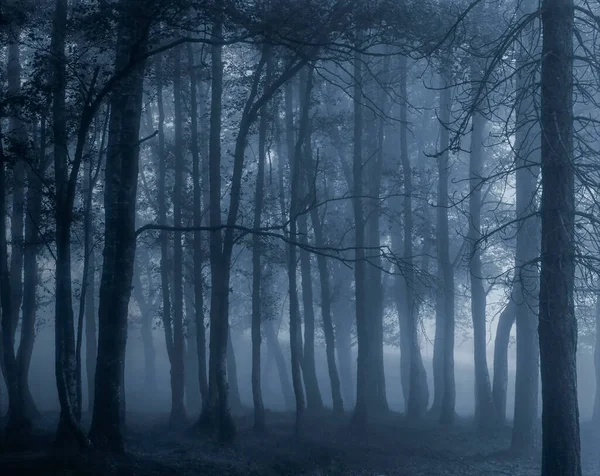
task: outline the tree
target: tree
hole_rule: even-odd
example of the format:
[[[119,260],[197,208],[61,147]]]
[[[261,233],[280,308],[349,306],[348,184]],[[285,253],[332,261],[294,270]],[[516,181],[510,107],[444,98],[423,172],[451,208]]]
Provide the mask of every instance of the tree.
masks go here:
[[[541,171],[542,193],[540,210],[541,216],[541,266],[539,298],[539,334],[542,386],[542,476],[581,476],[579,417],[576,368],[577,326],[573,299],[575,263],[574,217],[575,213],[573,153],[573,39],[574,5],[572,0],[543,0],[541,13],[543,31],[541,85]]]
[[[454,270],[450,255],[450,249],[448,209],[448,185],[450,173],[449,148],[449,130],[452,95],[450,87],[451,71],[450,54],[442,58],[442,82],[443,88],[440,93],[440,152],[437,157],[438,177],[436,243],[438,258],[438,286],[436,292],[436,349],[442,343],[443,392],[440,421],[444,424],[453,424],[455,417],[455,410],[456,398],[454,369],[455,295]],[[437,323],[439,319],[444,323],[440,328],[442,335],[440,340],[437,336],[438,328]]]
[[[98,353],[96,365],[95,395],[90,437],[95,446],[119,453],[125,451],[124,430],[125,413],[124,390],[124,361],[127,331],[127,316],[133,276],[136,244],[135,225],[135,215],[139,160],[139,135],[145,62],[142,58],[147,48],[148,19],[144,14],[148,5],[140,0],[121,0],[115,63],[115,70],[119,72],[127,68],[132,57],[138,60],[115,86],[110,99],[111,116],[109,130],[105,177],[105,233],[102,274],[100,283]]]
[[[536,62],[531,63],[530,56],[536,54],[535,45],[539,39],[535,31],[535,23],[531,23],[523,33],[524,39],[521,48],[516,88],[519,94],[516,107],[516,130],[515,157],[516,179],[516,218],[520,221],[516,239],[514,292],[512,297],[516,306],[517,355],[515,393],[515,406],[511,448],[515,451],[523,453],[532,452],[538,443],[539,351],[536,324],[536,316],[539,288],[539,275],[536,260],[539,256],[539,235],[540,231],[536,199],[539,174],[539,126],[537,120],[535,98]],[[533,2],[528,2],[527,11],[532,12],[534,7]]]

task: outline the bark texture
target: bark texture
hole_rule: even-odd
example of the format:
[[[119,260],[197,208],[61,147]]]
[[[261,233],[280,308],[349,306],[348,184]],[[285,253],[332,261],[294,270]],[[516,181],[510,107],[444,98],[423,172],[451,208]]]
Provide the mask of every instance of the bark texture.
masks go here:
[[[539,336],[541,363],[543,411],[542,416],[542,476],[581,476],[579,416],[577,393],[576,355],[577,345],[577,322],[574,310],[574,281],[575,265],[573,135],[573,34],[574,13],[572,0],[543,0],[541,13],[543,33],[541,87],[541,167],[542,183],[541,216],[542,221],[539,314]]]

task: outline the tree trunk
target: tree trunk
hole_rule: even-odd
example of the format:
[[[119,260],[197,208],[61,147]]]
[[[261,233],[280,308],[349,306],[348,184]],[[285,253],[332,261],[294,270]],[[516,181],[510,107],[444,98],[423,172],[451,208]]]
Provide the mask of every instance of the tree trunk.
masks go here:
[[[290,343],[293,387],[296,400],[296,420],[295,431],[297,435],[301,434],[305,404],[304,392],[302,385],[302,371],[301,366],[302,354],[301,327],[297,288],[297,279],[296,275],[297,265],[297,247],[291,244],[288,248],[288,268],[290,312]],[[289,215],[290,219],[290,240],[298,241],[297,226],[298,215],[301,211],[301,154],[306,137],[309,119],[309,104],[312,87],[311,71],[304,91],[305,95],[301,109],[301,114],[298,137],[296,141],[294,153],[291,161],[291,198]],[[288,122],[288,142],[290,129],[289,124],[291,117],[289,105],[286,103],[286,118]],[[291,86],[289,82],[286,86],[286,102],[291,99]]]
[[[189,276],[186,276],[184,283],[185,325],[186,332],[185,335],[186,344],[185,361],[185,402],[187,410],[194,413],[201,410],[201,396],[199,384],[198,351],[197,346],[197,336],[194,303],[193,296],[194,296],[193,285]],[[185,245],[188,250],[193,251],[193,244],[188,243],[194,238],[186,235]]]
[[[139,60],[114,88],[110,101],[111,112],[105,176],[105,233],[102,274],[100,286],[98,353],[96,365],[95,396],[90,436],[95,446],[120,453],[125,451],[124,431],[125,417],[124,390],[124,368],[127,332],[127,320],[134,268],[136,243],[135,230],[135,215],[139,160],[139,134],[142,103],[145,61]],[[139,0],[121,0],[121,4],[125,10],[119,18],[115,70],[119,71],[127,66],[132,55],[143,55],[147,47],[147,33],[146,22],[138,13],[144,11],[144,3]]]
[[[235,412],[241,412],[243,408],[239,388],[235,350],[232,338],[231,328],[229,327],[228,333],[227,350],[227,375],[231,406]]]
[[[475,379],[475,416],[479,429],[488,430],[496,425],[496,414],[493,404],[491,385],[487,363],[486,348],[487,337],[486,324],[486,295],[483,284],[480,243],[478,241],[481,236],[481,190],[483,163],[483,139],[486,120],[478,108],[479,104],[475,104],[472,119],[471,146],[469,176],[470,187],[469,206],[469,229],[470,257],[469,266],[471,286],[471,307],[473,326]],[[474,76],[480,78],[479,73],[474,65]],[[479,87],[479,82],[473,81],[474,87]]]
[[[200,393],[202,398],[202,407],[208,403],[208,382],[206,372],[206,334],[204,318],[204,280],[202,272],[203,259],[202,236],[201,232],[195,232],[193,239],[193,280],[195,327],[196,346],[198,363],[198,373]],[[187,44],[190,80],[191,112],[191,149],[193,164],[193,207],[194,227],[202,226],[202,213],[201,196],[202,198],[200,156],[198,146],[198,127],[197,120],[198,116],[197,91],[197,80],[194,67],[193,46]],[[205,161],[209,157],[204,156]]]
[[[0,220],[0,303],[2,311],[2,344],[4,367],[4,372],[7,388],[9,401],[8,414],[8,422],[4,430],[13,442],[27,436],[31,425],[24,412],[24,407],[20,398],[19,380],[17,364],[14,351],[14,340],[12,336],[14,306],[11,305],[11,290],[10,273],[8,267],[8,249],[6,237],[6,196],[7,186],[5,170],[6,159],[1,141],[0,142],[0,212],[2,216]]]
[[[440,154],[437,161],[439,179],[438,184],[436,241],[438,257],[438,286],[436,294],[436,330],[438,321],[442,321],[443,336],[441,340],[436,337],[436,346],[442,343],[443,381],[443,394],[440,421],[444,424],[453,424],[455,419],[455,408],[456,398],[454,368],[455,312],[454,305],[454,270],[450,255],[450,243],[448,217],[448,186],[450,170],[449,153],[449,133],[450,115],[452,104],[450,55],[443,59],[442,71],[443,88],[440,93]]]
[[[261,262],[262,244],[261,237],[255,233],[252,238],[252,300],[251,323],[252,359],[251,379],[254,413],[254,431],[261,432],[265,430],[265,413],[261,385],[261,324],[262,320],[261,309],[261,289],[262,267]],[[268,108],[266,104],[260,110],[258,168],[256,182],[253,225],[255,229],[260,229],[264,198],[267,129],[269,117]],[[265,89],[271,80],[272,62],[269,56],[267,68],[267,76],[265,80]]]
[[[77,365],[72,298],[70,234],[73,215],[73,196],[69,190],[68,175],[68,139],[67,135],[65,98],[66,94],[66,71],[65,44],[67,16],[67,0],[57,0],[54,19],[51,49],[54,60],[53,71],[53,121],[54,143],[54,165],[56,196],[56,265],[55,274],[56,280],[55,325],[56,381],[61,411],[56,437],[56,445],[70,448],[74,443],[85,447],[88,443],[77,421],[81,403],[78,398],[78,388]]]
[[[366,286],[365,239],[362,196],[363,192],[362,161],[362,138],[363,132],[362,107],[362,56],[357,52],[354,59],[354,74],[353,97],[354,119],[353,146],[353,205],[355,228],[355,277],[356,320],[358,347],[357,370],[357,393],[355,411],[353,417],[353,423],[362,430],[366,427],[368,416],[368,397],[369,387],[372,383],[372,379],[369,373],[369,341],[366,302]]]
[[[202,429],[219,429],[220,438],[224,441],[233,439],[235,435],[235,426],[230,413],[228,397],[226,359],[227,355],[228,327],[229,263],[223,252],[223,237],[220,229],[210,232],[211,297],[210,313],[209,382],[208,402],[203,408],[196,426]],[[223,76],[222,45],[211,45],[211,97],[209,155],[209,174],[210,190],[209,219],[210,227],[221,227],[221,127]],[[221,18],[217,18],[212,27],[213,37],[221,38],[223,30]]]
[[[20,341],[17,358],[20,398],[25,407],[25,413],[29,419],[37,419],[40,415],[29,389],[29,371],[35,339],[35,330],[37,307],[38,268],[37,259],[42,238],[38,232],[38,228],[41,216],[43,195],[42,184],[46,173],[46,169],[49,162],[46,156],[46,122],[42,119],[40,134],[39,160],[30,167],[28,174],[27,207],[27,219],[25,223],[24,281],[23,292],[23,314]]]
[[[597,425],[600,421],[600,294],[597,294],[596,300],[595,319],[595,328],[596,334],[595,339],[594,356],[595,374],[596,386],[593,411],[593,422]]]
[[[321,312],[323,323],[323,330],[325,338],[326,351],[326,355],[332,393],[333,411],[336,416],[341,416],[344,411],[343,401],[341,393],[340,383],[335,358],[335,337],[331,309],[331,295],[329,270],[327,258],[321,254],[317,254],[317,264],[319,272],[321,301]],[[312,154],[312,143],[311,138],[312,126],[309,122],[309,128],[305,155],[307,163],[307,180],[309,184],[312,183],[318,172]],[[311,207],[310,215],[315,237],[315,247],[321,247],[325,246],[325,241],[323,229],[317,207]]]
[[[515,405],[511,449],[519,453],[533,453],[539,442],[538,420],[539,372],[539,342],[536,319],[539,296],[539,275],[536,261],[539,256],[540,228],[536,202],[539,173],[539,128],[533,90],[530,94],[519,94],[520,101],[516,104],[516,138],[515,142],[516,196],[516,210],[517,220],[521,220],[517,232],[515,263],[515,287],[517,346],[517,355],[515,389]],[[534,88],[536,83],[536,64],[530,62],[538,41],[535,23],[530,23],[523,33],[522,49],[519,53],[516,86],[518,91]],[[529,14],[533,13],[538,4],[531,1],[524,6]]]
[[[302,291],[304,318],[303,372],[306,391],[307,410],[316,413],[323,411],[323,403],[318,383],[315,364],[315,322],[311,258],[310,254],[304,249],[299,249],[302,284]],[[301,105],[301,109],[307,109],[309,118],[306,123],[306,127],[304,143],[300,153],[295,156],[295,160],[299,161],[298,168],[299,177],[298,181],[299,195],[305,202],[308,190],[306,154],[306,150],[312,147],[310,140],[310,95],[304,94],[305,103]],[[308,245],[308,219],[307,214],[303,213],[298,218],[299,242]],[[305,89],[311,87],[313,71],[313,67],[308,67],[308,71],[301,75],[302,86],[301,93],[305,93]]]
[[[141,316],[141,333],[144,350],[144,391],[150,396],[154,395],[157,391],[156,370],[156,356],[152,333],[153,322],[153,311],[144,296],[144,291],[141,280],[141,270],[138,263],[134,275],[134,294],[140,310]],[[151,262],[147,248],[143,248],[144,253],[140,261],[147,263]],[[141,252],[140,247],[137,252]]]
[[[406,412],[408,417],[416,419],[421,418],[426,412],[428,407],[429,393],[427,383],[427,378],[421,355],[418,336],[418,312],[415,296],[415,285],[413,263],[413,250],[412,169],[408,152],[407,133],[407,106],[408,98],[406,68],[406,57],[402,55],[400,59],[401,79],[401,96],[403,100],[400,105],[400,130],[401,156],[404,185],[404,248],[403,252],[406,265],[404,272],[405,290],[405,313],[408,324],[407,328],[410,339],[410,385],[409,398]]]
[[[511,330],[515,321],[516,315],[516,307],[512,295],[499,317],[494,346],[493,381],[492,395],[497,416],[500,424],[506,424],[507,387],[508,381],[508,348]]]
[[[292,385],[290,381],[289,375],[284,355],[274,328],[272,320],[265,320],[264,325],[266,341],[269,351],[273,356],[275,360],[281,385],[282,392],[288,412],[294,410],[294,395]]]
[[[574,274],[575,270],[573,128],[573,34],[574,12],[572,0],[543,0],[541,11],[543,34],[541,84],[541,162],[542,184],[541,214],[542,220],[540,296],[539,303],[539,336],[541,359],[542,393],[543,408],[542,417],[543,442],[542,447],[542,476],[581,476],[579,416],[577,392],[576,356],[577,346],[577,321],[574,309]]]
[[[173,248],[173,350],[171,362],[172,405],[170,416],[170,424],[176,426],[182,424],[186,418],[186,412],[184,403],[185,389],[185,344],[183,306],[183,263],[182,232],[174,231],[173,236],[174,243]],[[174,81],[173,86],[175,142],[174,152],[175,158],[175,174],[173,194],[174,226],[179,229],[182,225],[182,207],[184,183],[183,131],[184,126],[181,105],[181,47],[175,47],[174,52]]]

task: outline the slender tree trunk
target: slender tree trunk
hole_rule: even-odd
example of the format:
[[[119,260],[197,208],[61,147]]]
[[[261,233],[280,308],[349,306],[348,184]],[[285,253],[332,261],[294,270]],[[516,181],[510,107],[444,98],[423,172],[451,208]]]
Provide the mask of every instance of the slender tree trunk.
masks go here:
[[[401,79],[401,95],[403,100],[400,106],[400,130],[401,156],[404,185],[404,258],[406,265],[404,272],[405,287],[405,311],[408,324],[408,331],[410,338],[410,388],[407,409],[407,416],[411,418],[420,418],[427,412],[429,396],[426,374],[421,355],[418,336],[418,312],[415,296],[415,285],[413,263],[413,250],[412,169],[408,152],[407,133],[407,111],[408,93],[406,83],[406,57],[402,55],[400,59]]]
[[[450,244],[448,218],[448,186],[450,170],[449,153],[449,129],[452,97],[450,87],[451,80],[450,55],[443,60],[442,70],[443,88],[440,93],[440,154],[437,161],[439,179],[438,183],[437,214],[437,227],[436,236],[438,259],[438,286],[436,294],[436,330],[437,322],[441,320],[443,324],[442,352],[443,356],[443,393],[441,413],[440,419],[441,423],[449,425],[454,423],[456,398],[454,368],[455,311],[454,306],[454,270],[450,256]],[[436,346],[440,344],[440,340],[436,338]]]
[[[170,277],[171,263],[169,259],[169,234],[163,230],[160,234],[160,248],[161,252],[160,269],[162,300],[162,318],[166,342],[166,348],[171,368],[170,376],[171,396],[171,421],[178,419],[181,415],[182,403],[179,399],[183,392],[177,391],[181,383],[178,379],[180,373],[177,369],[173,317],[172,313],[173,309],[170,286]],[[158,185],[157,189],[158,201],[158,216],[159,224],[167,226],[166,158],[164,125],[165,119],[163,96],[163,69],[162,54],[158,54],[155,60],[157,87],[158,121]]]
[[[193,283],[191,282],[192,278],[186,273],[184,284],[185,326],[186,331],[185,336],[186,343],[185,362],[185,402],[188,412],[195,413],[202,408],[201,403],[201,396],[199,384],[199,377],[197,339],[196,323],[195,316]],[[185,244],[187,249],[193,252],[193,236],[185,235]],[[190,262],[187,266],[192,266],[191,259]]]
[[[368,418],[368,395],[369,387],[372,383],[369,373],[369,342],[366,304],[366,285],[365,240],[362,196],[363,192],[362,160],[362,138],[363,132],[362,107],[362,56],[357,52],[354,59],[354,76],[353,97],[354,119],[353,146],[353,202],[355,229],[355,280],[356,320],[358,347],[357,370],[357,394],[355,410],[352,421],[361,429],[365,428]]]
[[[23,314],[19,347],[17,355],[17,363],[18,367],[20,399],[25,406],[25,413],[29,419],[37,419],[40,415],[29,389],[29,371],[35,339],[35,329],[37,308],[38,264],[37,260],[42,238],[38,232],[41,215],[43,194],[42,185],[45,175],[48,162],[46,155],[46,122],[42,119],[40,134],[39,160],[32,164],[28,172],[27,207],[27,218],[25,222],[24,282],[23,291]]]
[[[228,331],[227,352],[227,373],[229,392],[229,397],[232,409],[236,412],[240,412],[243,408],[239,389],[237,369],[237,364],[235,350],[231,329],[230,326]]]
[[[173,235],[174,245],[173,250],[173,350],[171,362],[172,404],[170,416],[170,425],[179,425],[186,420],[186,412],[184,403],[185,387],[185,344],[183,306],[183,260],[182,233],[176,231]],[[174,50],[174,81],[173,86],[175,138],[175,176],[173,193],[174,227],[182,227],[182,207],[184,180],[183,133],[183,120],[181,106],[181,48],[177,46]]]
[[[84,233],[85,247],[84,254],[87,261],[87,275],[81,278],[86,280],[85,291],[85,319],[86,341],[86,368],[88,399],[88,411],[92,412],[93,408],[95,369],[95,364],[97,356],[97,341],[96,310],[95,297],[96,283],[95,279],[96,275],[96,254],[93,241],[93,209],[92,205],[93,189],[93,170],[91,160],[87,160],[84,164],[84,175],[85,219]]]
[[[261,432],[265,430],[265,413],[261,385],[261,324],[262,320],[261,309],[261,289],[262,267],[261,262],[262,244],[261,237],[255,233],[252,238],[252,305],[251,326],[252,348],[252,372],[251,377],[254,412],[254,431]],[[260,109],[258,167],[256,182],[254,217],[253,225],[255,229],[260,229],[264,198],[267,129],[269,118],[268,106],[266,105]],[[267,76],[265,80],[266,85],[270,84],[272,71],[272,61],[269,56],[267,68]]]
[[[11,304],[11,290],[10,273],[8,267],[8,249],[6,237],[7,230],[6,223],[6,197],[7,187],[5,167],[7,160],[0,140],[0,212],[2,216],[0,220],[0,303],[2,311],[2,345],[5,377],[8,395],[8,421],[5,430],[6,436],[10,435],[11,441],[18,440],[22,437],[26,437],[31,425],[24,412],[24,407],[20,398],[18,371],[14,350],[14,341],[12,337],[13,319],[14,308]]]
[[[279,379],[281,384],[282,394],[284,398],[287,410],[291,412],[294,408],[294,394],[292,385],[290,380],[285,358],[277,337],[272,320],[265,320],[264,325],[266,341],[269,351],[273,356],[277,367]]]
[[[135,216],[139,161],[139,134],[142,103],[145,61],[139,60],[113,90],[110,102],[111,112],[105,176],[105,233],[102,274],[100,286],[98,354],[96,365],[95,396],[90,436],[95,446],[119,453],[125,451],[125,435],[124,368],[127,332],[128,309],[134,271],[136,241],[135,232]],[[144,11],[144,3],[140,0],[120,0],[124,10],[119,20],[116,54],[115,70],[120,71],[128,64],[132,55],[143,55],[147,47],[145,19],[139,17],[139,12]]]
[[[12,209],[10,217],[11,233],[10,276],[11,286],[12,326],[12,337],[14,341],[20,313],[23,295],[23,272],[24,250],[23,242],[24,234],[25,188],[25,164],[28,145],[28,139],[25,125],[19,117],[21,112],[17,110],[9,119],[9,129],[7,133],[10,146],[13,152],[14,160],[12,179]],[[8,91],[10,96],[18,99],[21,94],[20,35],[20,28],[11,29],[9,41],[7,77],[8,81]]]
[[[302,355],[301,329],[296,277],[297,263],[297,247],[291,244],[288,249],[288,269],[290,304],[290,340],[293,386],[296,399],[296,434],[301,434],[305,404],[304,392],[302,385],[302,371],[301,367]],[[301,211],[301,155],[308,131],[309,113],[309,104],[312,87],[312,81],[310,73],[305,89],[299,125],[299,131],[291,164],[291,199],[289,217],[290,215],[290,240],[298,241],[297,226],[298,215]],[[286,99],[290,98],[289,89],[286,93]],[[289,107],[286,107],[286,116],[289,116]]]
[[[73,200],[68,187],[68,160],[65,98],[66,94],[66,71],[65,44],[67,16],[67,0],[57,0],[54,19],[51,48],[54,60],[53,77],[53,121],[54,143],[54,166],[56,197],[56,267],[55,272],[56,282],[55,325],[56,381],[61,411],[56,437],[57,445],[69,447],[76,443],[82,446],[87,446],[87,440],[82,431],[77,420],[81,403],[78,398],[77,364],[72,299],[70,234],[73,209]]]
[[[574,214],[575,210],[574,191],[573,136],[573,29],[574,17],[573,0],[543,0],[541,12],[543,33],[541,84],[541,163],[542,185],[541,212],[542,225],[540,294],[539,305],[539,335],[541,362],[543,412],[542,417],[542,476],[578,476],[582,474],[580,451],[579,411],[578,407],[576,363],[577,339],[577,320],[574,310],[574,281],[575,259]]]
[[[349,408],[355,404],[355,392],[356,388],[354,381],[352,366],[352,346],[351,325],[347,312],[342,313],[339,311],[338,306],[334,305],[333,317],[336,323],[336,346],[340,372],[341,386],[344,402],[346,402],[346,408]]]
[[[483,178],[483,139],[486,120],[478,108],[479,104],[474,104],[474,110],[472,120],[471,145],[469,179],[470,185],[469,208],[470,213],[469,220],[470,224],[469,228],[470,256],[469,266],[471,286],[471,307],[473,326],[475,381],[475,415],[479,428],[485,430],[492,428],[496,423],[496,414],[493,404],[491,385],[487,363],[486,348],[487,337],[486,324],[486,295],[483,285],[483,280],[481,260],[481,244],[477,242],[481,236],[481,185]],[[479,87],[479,83],[474,81],[474,88]],[[474,72],[475,77],[480,78],[479,72]],[[478,67],[474,66],[474,70]]]
[[[325,338],[326,351],[326,355],[332,393],[333,411],[336,416],[341,416],[344,411],[343,401],[341,393],[340,382],[335,357],[335,338],[331,308],[331,295],[329,270],[327,258],[319,253],[316,258],[320,281],[321,307],[321,312],[323,323],[323,330]],[[315,236],[315,247],[321,247],[325,246],[325,241],[323,229],[319,213],[316,207],[312,207],[310,212],[311,220]],[[311,138],[312,132],[312,126],[309,122],[309,128],[307,140],[307,145],[305,153],[308,173],[306,178],[309,184],[313,182],[313,176],[316,177],[318,172],[312,154]]]
[[[536,261],[539,256],[540,228],[536,202],[539,173],[539,127],[533,91],[518,94],[521,100],[516,103],[516,139],[515,143],[516,195],[516,209],[517,219],[521,221],[517,233],[515,264],[515,289],[517,345],[517,357],[515,387],[515,405],[511,449],[519,453],[533,453],[539,443],[538,407],[539,385],[539,339],[537,329],[537,309],[539,297],[539,275]],[[519,54],[517,79],[517,91],[524,91],[536,87],[536,64],[531,62],[531,57],[535,52],[538,36],[535,30],[536,23],[530,23],[523,33],[522,50]],[[530,15],[538,4],[531,1],[524,5]]]
[[[384,335],[383,324],[383,307],[382,264],[377,249],[381,244],[380,218],[381,212],[380,199],[384,143],[384,115],[388,112],[387,95],[383,89],[379,87],[379,95],[376,90],[371,93],[378,96],[378,106],[381,111],[378,115],[370,108],[365,108],[366,148],[369,159],[365,166],[367,195],[371,198],[365,200],[365,239],[367,247],[371,249],[366,270],[367,281],[366,288],[369,313],[370,365],[370,371],[373,375],[373,387],[369,389],[369,405],[376,413],[385,414],[389,409],[387,399],[384,366],[383,339]],[[378,73],[379,78],[384,84],[389,81],[389,56],[383,59],[383,68]],[[370,86],[377,87],[377,82],[371,82]]]
[[[307,410],[313,412],[319,412],[323,410],[323,403],[318,383],[315,364],[315,322],[311,258],[310,254],[305,250],[299,250],[302,285],[302,291],[304,318],[303,372],[307,401]],[[313,69],[310,65],[307,71],[301,75],[302,86],[300,90],[304,95],[305,104],[301,104],[301,109],[307,109],[309,118],[307,122],[304,143],[300,153],[295,156],[295,160],[299,161],[298,172],[300,174],[298,186],[300,195],[305,202],[308,189],[307,174],[306,151],[312,147],[310,140],[310,95],[305,93],[306,88],[310,88],[313,80]],[[299,242],[308,245],[308,217],[305,213],[298,217]]]
[[[492,394],[495,408],[498,418],[500,424],[506,424],[507,389],[508,379],[508,348],[511,330],[515,321],[516,315],[516,307],[512,295],[499,317],[494,346],[494,358],[493,383]]]
[[[193,282],[195,323],[199,386],[202,399],[202,407],[208,403],[208,383],[206,371],[206,333],[204,319],[204,278],[202,272],[202,267],[204,259],[202,245],[202,236],[201,232],[195,232],[193,239]],[[198,147],[198,128],[197,80],[194,67],[193,45],[187,44],[190,74],[191,118],[191,149],[193,164],[193,205],[194,227],[202,226],[202,210],[201,199],[202,195],[200,154]]]
[[[229,263],[223,253],[223,237],[220,230],[210,232],[211,297],[210,314],[209,373],[209,382],[208,403],[203,408],[197,424],[200,428],[220,430],[220,437],[224,440],[231,440],[235,434],[235,427],[229,411],[226,361],[227,355],[228,325]],[[211,47],[211,98],[209,156],[209,175],[210,189],[209,222],[211,227],[221,227],[221,126],[223,75],[222,46],[216,44]],[[217,18],[212,27],[213,37],[220,38],[223,31],[221,19]]]
[[[141,333],[144,350],[144,389],[150,397],[156,393],[157,389],[156,372],[156,354],[152,335],[153,319],[153,311],[144,296],[144,291],[141,280],[141,270],[138,263],[134,275],[134,295],[140,309],[142,322],[141,327]],[[140,261],[147,263],[151,262],[147,248],[142,249],[138,248],[138,253],[144,252]]]
[[[7,263],[3,272],[8,282],[1,296],[2,304],[2,323],[3,351],[0,357],[9,394],[9,406],[7,434],[13,433],[17,439],[26,436],[32,427],[24,398],[24,392],[28,393],[27,381],[21,378],[18,358],[15,354],[15,335],[19,319],[23,290],[23,240],[25,185],[25,163],[28,146],[27,132],[21,118],[20,107],[16,105],[21,97],[21,78],[20,45],[21,28],[17,19],[9,19],[8,38],[8,56],[7,69],[8,95],[16,101],[11,109],[8,124],[9,128],[6,135],[13,164],[12,185],[12,210],[10,216],[11,242],[10,270]],[[3,204],[0,210],[2,213],[3,253],[7,253],[6,242],[6,226],[5,222],[6,208]],[[4,204],[6,200],[6,178],[3,177],[2,191]],[[4,162],[7,157],[3,153],[1,167],[4,168]],[[9,312],[4,304],[4,299],[8,299]],[[23,382],[26,388],[21,388]]]
[[[595,326],[596,334],[595,339],[594,356],[595,374],[596,386],[593,411],[593,421],[596,424],[600,423],[600,294],[598,294],[596,298],[595,321]]]

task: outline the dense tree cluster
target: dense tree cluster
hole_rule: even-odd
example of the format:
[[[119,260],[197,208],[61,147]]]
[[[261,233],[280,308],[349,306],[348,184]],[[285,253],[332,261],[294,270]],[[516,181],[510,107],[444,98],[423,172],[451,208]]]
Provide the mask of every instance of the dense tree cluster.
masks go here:
[[[361,431],[390,412],[383,359],[386,346],[400,347],[401,394],[407,419],[453,425],[456,413],[455,340],[462,330],[472,339],[476,425],[481,432],[496,432],[507,420],[508,349],[512,328],[516,328],[516,368],[512,452],[530,454],[542,443],[542,475],[581,475],[576,363],[577,347],[596,343],[596,378],[600,382],[600,318],[598,222],[598,7],[571,0],[434,1],[342,0],[184,0],[52,1],[8,0],[0,4],[0,234],[1,367],[9,405],[1,445],[27,445],[39,413],[28,382],[38,316],[51,295],[55,346],[55,376],[60,412],[56,444],[76,452],[99,447],[115,453],[125,452],[125,416],[134,402],[125,402],[127,340],[139,331],[143,342],[144,391],[151,396],[164,382],[159,382],[153,328],[163,328],[170,373],[170,425],[178,429],[196,415],[192,431],[216,436],[225,443],[236,439],[235,414],[243,411],[235,359],[250,360],[254,429],[263,432],[269,425],[265,402],[270,364],[274,362],[287,410],[296,412],[296,433],[302,435],[306,414],[319,415],[331,404],[335,417],[352,412],[352,428]],[[325,389],[318,377],[318,349],[323,346],[328,382]],[[433,338],[432,373],[421,352],[427,337]],[[487,360],[491,321],[495,336],[493,362]],[[600,395],[597,391],[593,417],[600,423]],[[90,431],[81,424],[84,413],[92,414]],[[234,345],[245,334],[252,347]],[[540,435],[539,377],[542,399]]]

